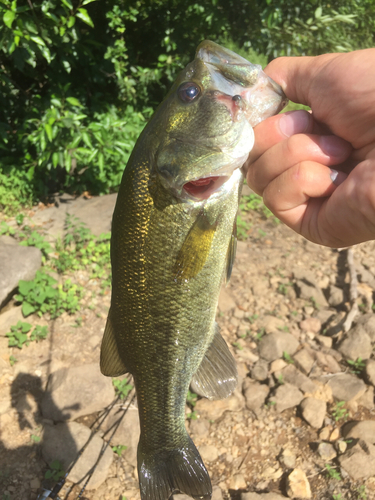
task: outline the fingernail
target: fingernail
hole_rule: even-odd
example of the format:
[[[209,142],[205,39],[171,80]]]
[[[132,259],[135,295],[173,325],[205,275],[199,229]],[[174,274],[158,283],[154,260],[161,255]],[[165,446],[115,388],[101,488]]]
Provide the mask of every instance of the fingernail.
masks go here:
[[[331,135],[333,136],[321,136],[319,139],[319,143],[321,148],[323,152],[330,156],[340,157],[344,155],[347,149],[346,144],[341,138]]]
[[[330,177],[333,183],[337,186],[339,186],[347,177],[347,176],[344,172],[340,172],[334,169],[330,169]]]
[[[306,131],[309,125],[310,119],[310,114],[306,111],[300,110],[284,113],[281,117],[279,122],[279,126],[280,130],[285,136],[289,137],[293,135],[298,133],[302,133]]]

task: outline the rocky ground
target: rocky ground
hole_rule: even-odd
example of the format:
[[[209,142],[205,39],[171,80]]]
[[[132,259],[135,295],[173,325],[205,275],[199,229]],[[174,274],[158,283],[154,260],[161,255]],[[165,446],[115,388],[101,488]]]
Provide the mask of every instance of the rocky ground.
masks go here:
[[[269,216],[246,190],[239,223],[241,239],[230,284],[221,291],[217,322],[238,363],[240,382],[235,394],[226,400],[213,402],[191,396],[188,400],[186,425],[204,460],[212,480],[214,500],[279,500],[287,498],[328,500],[375,499],[375,411],[374,396],[375,374],[375,315],[373,309],[375,282],[375,241],[353,248],[358,312],[347,333],[344,322],[352,305],[350,301],[351,275],[346,250],[338,251],[317,246],[301,238]],[[49,313],[24,317],[14,295],[19,279],[31,280],[41,264],[42,256],[35,248],[19,246],[19,232],[26,223],[53,245],[63,233],[67,211],[85,221],[96,236],[109,229],[115,196],[75,200],[65,197],[57,199],[57,206],[40,207],[29,213],[19,227],[15,218],[0,219],[0,326],[0,500],[35,500],[44,488],[51,489],[63,471],[67,471],[90,436],[90,429],[97,430],[72,470],[59,494],[61,499],[76,499],[85,481],[89,480],[82,497],[91,500],[139,500],[136,466],[136,448],[139,430],[136,403],[122,378],[118,383],[124,399],[116,399],[113,381],[101,376],[98,369],[100,342],[110,301],[109,289],[105,276],[94,275],[89,265],[57,274],[54,268],[48,271],[61,284],[68,278],[81,289],[79,310],[70,315],[66,310],[54,320]],[[19,321],[48,327],[47,338],[17,347],[8,347],[10,327]],[[119,417],[126,413],[109,446],[105,446]],[[86,475],[101,456],[92,478]],[[51,267],[52,252],[44,264]],[[185,496],[175,494],[174,499],[185,500]]]

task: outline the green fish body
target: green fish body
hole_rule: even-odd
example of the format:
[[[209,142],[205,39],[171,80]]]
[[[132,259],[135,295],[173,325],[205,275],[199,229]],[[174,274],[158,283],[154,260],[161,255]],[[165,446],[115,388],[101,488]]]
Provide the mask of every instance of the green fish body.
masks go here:
[[[285,99],[281,89],[264,74],[259,67],[207,40],[199,45],[195,59],[181,72],[171,90],[139,138],[124,173],[113,217],[111,246],[112,274],[112,300],[101,349],[101,371],[108,376],[118,376],[128,372],[133,375],[138,401],[141,432],[138,450],[138,472],[142,500],[167,500],[176,490],[201,500],[211,498],[211,482],[201,458],[185,427],[185,402],[190,383],[200,395],[213,399],[225,398],[233,392],[237,379],[235,362],[215,323],[215,316],[221,283],[229,277],[235,253],[235,222],[243,179],[241,168],[254,142],[252,126],[280,110]]]

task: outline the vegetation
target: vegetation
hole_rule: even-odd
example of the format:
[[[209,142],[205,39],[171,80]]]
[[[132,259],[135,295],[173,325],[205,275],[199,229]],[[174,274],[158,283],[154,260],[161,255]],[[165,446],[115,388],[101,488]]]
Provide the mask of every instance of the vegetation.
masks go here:
[[[184,0],[156,0],[149,2],[122,0],[34,0],[30,1],[2,0],[0,4],[0,150],[0,208],[8,213],[16,212],[20,204],[26,205],[63,190],[75,193],[86,191],[96,194],[108,193],[118,188],[123,170],[135,141],[155,106],[163,97],[180,69],[192,58],[197,44],[204,38],[212,39],[263,65],[273,57],[288,54],[317,54],[328,51],[343,51],[374,46],[375,4],[373,0],[313,1],[303,5],[295,0],[200,0],[199,4]]]

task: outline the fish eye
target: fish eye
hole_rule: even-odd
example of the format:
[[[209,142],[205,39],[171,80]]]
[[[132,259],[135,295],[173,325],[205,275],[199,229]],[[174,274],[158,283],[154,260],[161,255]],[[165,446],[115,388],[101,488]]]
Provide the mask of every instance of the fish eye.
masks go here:
[[[201,91],[199,87],[194,83],[190,82],[186,82],[186,83],[181,84],[177,91],[177,94],[179,98],[182,102],[189,103],[195,100],[199,95]]]

